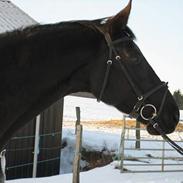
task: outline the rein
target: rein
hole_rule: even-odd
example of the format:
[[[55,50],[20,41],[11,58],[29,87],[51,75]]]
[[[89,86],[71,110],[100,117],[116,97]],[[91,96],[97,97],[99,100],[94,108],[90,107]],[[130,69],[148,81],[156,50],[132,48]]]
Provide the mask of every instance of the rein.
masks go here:
[[[122,71],[125,75],[125,76],[135,93],[137,97],[137,102],[134,106],[132,111],[129,113],[130,117],[136,118],[140,116],[145,120],[150,122],[150,123],[157,132],[161,135],[164,140],[168,143],[178,152],[182,155],[183,155],[183,148],[182,148],[169,138],[161,128],[158,123],[158,119],[160,116],[164,106],[166,99],[168,91],[168,83],[163,82],[159,85],[155,87],[155,88],[144,94],[141,93],[141,92],[136,86],[124,65],[121,61],[122,59],[121,57],[116,50],[114,45],[117,43],[128,41],[130,40],[130,37],[124,37],[120,39],[113,41],[108,33],[103,32],[100,28],[96,27],[104,36],[106,41],[109,48],[109,58],[107,61],[107,65],[101,90],[98,98],[97,101],[100,102],[103,96],[103,94],[107,85],[108,80],[111,67],[113,63],[113,54],[115,55],[115,59],[119,64]],[[145,101],[153,94],[163,88],[165,88],[165,90],[161,103],[159,110],[158,112],[156,108],[153,104],[144,104]],[[149,117],[144,115],[144,110],[147,108],[151,108],[153,111],[152,116]]]

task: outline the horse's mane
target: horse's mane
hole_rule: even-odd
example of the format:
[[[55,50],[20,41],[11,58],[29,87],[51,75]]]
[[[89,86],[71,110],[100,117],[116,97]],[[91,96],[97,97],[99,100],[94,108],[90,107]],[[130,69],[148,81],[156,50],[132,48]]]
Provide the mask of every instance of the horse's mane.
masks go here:
[[[79,31],[84,32],[82,31],[98,32],[93,22],[91,21],[66,21],[68,22],[63,22],[52,24],[37,24],[29,26],[24,28],[20,28],[15,30],[3,33],[0,34],[0,48],[4,47],[3,46],[11,44],[20,42],[26,39],[32,39],[30,38],[36,35],[39,36],[43,36],[48,34],[63,33],[64,35],[68,33],[72,34],[76,32],[76,30]],[[131,29],[127,26],[124,31],[133,39],[135,39],[135,36]]]
[[[5,45],[8,45],[10,42],[11,44],[14,42],[18,43],[20,41],[26,39],[32,39],[30,38],[36,35],[43,35],[51,33],[66,32],[70,30],[71,31],[75,29],[81,29],[81,25],[77,24],[77,22],[60,22],[62,23],[50,24],[37,24],[33,25],[23,28],[19,28],[12,31],[8,31],[0,34],[0,48]],[[78,27],[79,25],[80,27],[80,28]]]

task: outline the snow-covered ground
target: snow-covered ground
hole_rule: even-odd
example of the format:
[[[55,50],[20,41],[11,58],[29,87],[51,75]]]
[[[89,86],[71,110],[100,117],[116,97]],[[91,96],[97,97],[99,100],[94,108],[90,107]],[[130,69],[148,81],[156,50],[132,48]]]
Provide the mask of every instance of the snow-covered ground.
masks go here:
[[[141,150],[135,150],[135,140],[130,140],[135,138],[135,133],[126,134],[126,138],[130,139],[125,141],[125,148],[129,150],[126,150],[125,151],[125,157],[131,159],[129,158],[133,158],[133,161],[126,161],[123,163],[132,164],[143,164],[144,166],[139,167],[135,166],[125,167],[129,170],[147,170],[147,168],[152,171],[156,171],[161,169],[161,166],[149,166],[149,164],[162,164],[161,156],[162,158],[162,150],[157,150],[163,148],[163,143],[160,137],[156,137],[149,136],[144,130],[144,133],[141,133]],[[83,147],[88,151],[101,151],[105,149],[105,151],[114,153],[117,155],[119,154],[120,140],[121,136],[120,131],[113,132],[111,133],[110,129],[104,132],[100,130],[92,131],[84,128],[83,135]],[[61,161],[61,173],[70,173],[72,170],[72,163],[74,155],[75,142],[75,138],[74,129],[68,128],[64,128],[63,133],[63,140],[67,142],[67,146],[62,150]],[[168,159],[163,163],[168,164],[175,164],[172,166],[165,166],[165,170],[183,170],[183,157],[180,155],[169,146],[169,144],[165,143],[165,149],[172,149],[169,151],[165,151],[165,157]],[[175,140],[181,140],[175,132],[172,136]],[[173,156],[174,157],[179,157],[179,160],[174,160]],[[181,146],[183,146],[183,141],[178,143]],[[82,162],[82,163],[84,167],[85,162]],[[151,141],[145,141],[149,139]],[[129,148],[133,148],[130,151]],[[153,159],[155,158],[161,158],[159,159]]]
[[[82,172],[80,175],[81,183],[94,183],[92,182],[99,183],[103,182],[106,183],[139,183],[183,183],[183,172],[165,173],[120,173],[120,169],[116,169],[118,162],[114,161],[111,164],[101,168],[97,168],[86,172]],[[115,152],[119,152],[120,140],[120,134],[117,130],[117,133],[111,133],[110,130],[107,132],[88,130],[90,129],[84,129],[83,134],[83,146],[89,150],[102,150],[104,147],[109,150]],[[71,164],[73,160],[74,149],[75,143],[74,129],[70,128],[64,128],[63,139],[68,141],[68,145],[62,150],[62,157],[61,161],[64,168],[64,170],[62,168],[60,172],[64,173],[64,171],[71,171],[71,166],[69,166],[69,162]],[[7,183],[55,183],[61,182],[66,183],[72,183],[72,176],[71,172],[66,174],[61,174],[61,175],[44,178],[30,179],[23,179],[17,180],[7,181]],[[126,151],[124,156],[140,156],[147,157],[147,153],[155,157],[161,156],[162,152],[154,151],[156,152],[148,151],[134,151],[130,152]],[[162,142],[146,142],[142,144],[142,148],[153,148],[158,149],[162,144]],[[143,164],[158,163],[157,160],[147,159],[143,162],[135,161],[125,161],[125,163],[134,163]],[[179,155],[175,152],[170,151],[165,155],[170,156],[177,156]],[[127,142],[124,147],[134,147],[134,142]],[[165,163],[175,163],[179,164],[183,161],[180,161],[169,160]],[[142,170],[148,170],[152,166],[144,166]],[[131,171],[135,169],[136,171],[140,167],[132,167]],[[182,165],[176,167],[176,169],[183,169]],[[155,167],[157,171],[161,168]]]
[[[81,183],[135,183],[183,183],[183,174],[181,173],[147,173],[143,174],[139,173],[129,173],[121,174],[116,168],[115,170],[113,164],[112,164],[102,168],[97,168],[93,170],[86,172],[81,173],[80,180],[81,178]],[[7,181],[7,183],[71,183],[72,181],[72,174],[65,174],[63,175],[55,176],[46,178],[28,179],[15,180],[11,181]]]
[[[109,183],[160,183],[183,183],[183,172],[159,173],[120,173],[120,170],[116,168],[119,162],[115,161],[111,163],[111,164],[101,168],[97,168],[80,174],[81,179],[81,183],[102,183],[100,182]],[[68,128],[64,128],[63,133],[63,140],[67,141],[67,145],[62,151],[62,160],[61,158],[62,167],[60,171],[62,173],[61,175],[43,178],[31,179],[21,179],[17,180],[7,181],[7,183],[56,183],[60,182],[67,183],[72,183],[72,173],[67,173],[72,171],[72,164],[74,155],[75,141],[74,128],[70,127]],[[113,152],[118,153],[120,144],[121,130],[117,130],[115,131],[110,129],[104,131],[91,129],[84,128],[83,133],[83,147],[89,150],[93,150],[100,151],[104,148],[108,150]],[[141,150],[143,151],[135,150],[130,151],[125,151],[125,157],[137,157],[137,159],[132,161],[127,160],[123,163],[134,164],[148,165],[151,164],[161,163],[161,160],[154,159],[148,158],[149,155],[153,157],[161,157],[163,151]],[[171,166],[170,169],[179,169],[183,170],[183,164],[182,166],[183,159],[177,152],[173,151],[169,151],[164,154],[170,158],[164,162],[166,163],[173,164],[177,164],[177,166]],[[162,142],[149,141],[145,141],[141,143],[141,148],[149,148],[158,149],[162,147]],[[124,166],[129,170],[140,170],[140,168],[143,170],[159,170],[162,168],[159,166],[142,166],[140,167],[136,166],[130,167]],[[135,141],[128,141],[124,144],[126,148],[135,148]],[[142,134],[142,140],[144,138],[153,140],[155,137],[151,138],[145,131]],[[126,134],[126,137],[134,138],[134,133],[131,132]],[[179,141],[179,136],[173,133],[173,137]],[[181,157],[180,161],[172,159],[171,157]],[[87,162],[82,162],[83,167]],[[170,148],[168,144],[166,144],[166,148]],[[138,158],[139,157],[143,157],[147,159]],[[179,145],[183,146],[183,142]]]
[[[74,97],[65,97],[64,119],[63,140],[67,142],[67,146],[62,150],[61,159],[61,167],[60,171],[61,175],[46,178],[26,179],[7,181],[9,183],[56,183],[60,182],[67,183],[72,183],[72,164],[74,156],[75,142],[74,128],[75,124],[74,121],[76,120],[75,107],[78,106],[81,108],[81,117],[82,121],[121,119],[123,118],[123,114],[112,107],[107,106],[102,103],[98,103],[93,99],[89,99]],[[159,173],[120,173],[120,170],[116,168],[119,162],[115,161],[111,163],[111,164],[101,168],[97,168],[89,171],[81,173],[81,183],[102,183],[100,182],[109,183],[172,183],[183,183],[183,172]],[[89,128],[86,124],[83,131],[83,141],[82,146],[89,151],[93,150],[98,151],[106,150],[119,155],[120,140],[121,136],[121,129],[113,128]],[[163,161],[160,159],[153,159],[149,156],[157,158],[162,156],[162,151],[154,150],[125,150],[125,157],[128,158],[134,157],[134,161],[128,160],[123,161],[126,164],[138,164],[144,166],[123,166],[131,171],[140,170],[156,171],[161,169],[161,166],[148,166],[151,164],[159,164]],[[174,166],[165,166],[165,170],[183,170],[183,159],[176,151],[166,151],[164,156],[169,157],[165,162],[167,164],[174,164]],[[145,141],[141,142],[141,148],[146,149],[161,149],[163,144],[162,142],[156,142],[152,140],[160,140],[160,137],[150,136],[145,130],[141,132],[141,136],[142,140],[149,139],[153,141]],[[183,136],[183,133],[174,133],[169,136],[174,140],[181,140]],[[135,148],[135,141],[125,141],[125,148]],[[126,130],[126,138],[135,139],[135,132]],[[85,166],[87,162],[81,160],[81,166]],[[169,145],[165,143],[165,148],[172,149]],[[180,160],[175,160],[171,157],[180,157]],[[183,142],[178,144],[183,146]]]

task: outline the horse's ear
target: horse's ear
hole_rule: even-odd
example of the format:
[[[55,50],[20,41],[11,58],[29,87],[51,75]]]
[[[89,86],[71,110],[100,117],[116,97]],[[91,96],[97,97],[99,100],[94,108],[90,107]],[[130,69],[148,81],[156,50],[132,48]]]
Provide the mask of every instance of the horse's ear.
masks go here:
[[[107,23],[108,23],[108,29],[110,33],[111,34],[113,34],[110,36],[114,36],[119,35],[122,29],[125,28],[128,22],[129,17],[131,10],[132,4],[132,0],[130,0],[127,6],[116,15],[110,18]]]

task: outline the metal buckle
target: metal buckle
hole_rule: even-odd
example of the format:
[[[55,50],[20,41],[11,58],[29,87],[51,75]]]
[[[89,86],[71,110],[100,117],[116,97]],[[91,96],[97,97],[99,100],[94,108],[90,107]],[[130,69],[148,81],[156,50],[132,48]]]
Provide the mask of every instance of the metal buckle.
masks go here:
[[[107,63],[107,64],[112,65],[113,61],[112,63],[112,60],[108,60]]]
[[[115,58],[117,59],[115,60],[119,60],[117,61],[121,60],[121,56],[117,55]]]
[[[0,152],[0,157],[1,159],[4,155],[5,157],[6,151],[6,149],[4,149],[4,150]]]
[[[154,119],[157,115],[157,110],[155,106],[151,104],[147,104],[143,106],[140,111],[140,114],[142,118],[143,119],[147,121]],[[146,107],[150,107],[155,111],[152,113],[152,117],[145,117],[143,113],[143,112]]]
[[[142,96],[138,97],[139,102],[140,101],[144,99],[143,98],[145,97]]]
[[[158,123],[155,123],[153,126],[154,130],[155,129],[158,127]]]
[[[141,106],[136,107],[138,106],[136,104],[133,108],[133,111],[138,112]]]

